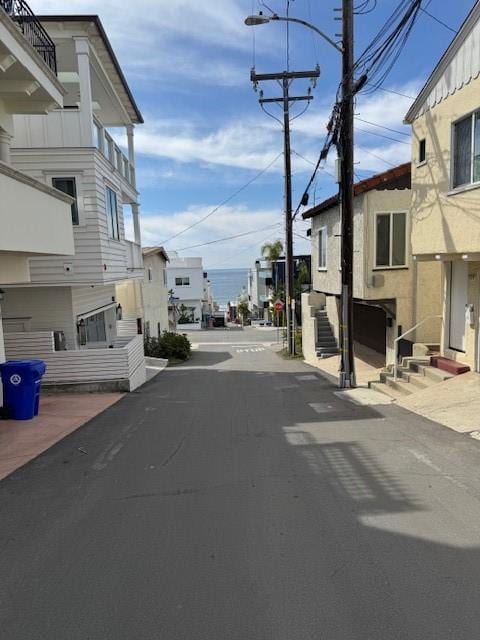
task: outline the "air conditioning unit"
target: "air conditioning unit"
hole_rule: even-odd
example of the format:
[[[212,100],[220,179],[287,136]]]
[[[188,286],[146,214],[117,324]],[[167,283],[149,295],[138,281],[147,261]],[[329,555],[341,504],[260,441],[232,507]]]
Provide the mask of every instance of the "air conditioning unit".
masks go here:
[[[65,335],[63,331],[54,331],[54,345],[55,351],[63,351],[67,349]]]

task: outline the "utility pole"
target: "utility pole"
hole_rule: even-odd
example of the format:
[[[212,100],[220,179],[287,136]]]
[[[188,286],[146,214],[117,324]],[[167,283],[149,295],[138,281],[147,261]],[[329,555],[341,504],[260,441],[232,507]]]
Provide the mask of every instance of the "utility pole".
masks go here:
[[[340,388],[350,388],[356,386],[353,340],[353,264],[354,248],[353,244],[354,202],[353,186],[354,178],[354,95],[355,89],[353,77],[353,0],[342,0],[342,39],[343,43],[342,58],[342,87],[341,120],[339,140],[339,151],[341,167],[340,177],[341,235],[342,239],[341,246],[341,359]]]
[[[309,71],[293,72],[285,71],[280,73],[258,74],[252,68],[251,79],[255,86],[261,81],[276,80],[282,86],[282,98],[266,98],[260,97],[259,104],[272,103],[281,103],[283,108],[284,153],[285,229],[285,285],[286,303],[285,307],[286,315],[287,345],[287,351],[289,355],[295,355],[295,341],[293,316],[294,310],[292,303],[294,296],[293,239],[291,164],[290,131],[290,116],[289,111],[291,102],[308,101],[313,99],[312,95],[289,97],[290,86],[294,79],[304,78],[317,79],[321,73],[318,66],[315,70]]]

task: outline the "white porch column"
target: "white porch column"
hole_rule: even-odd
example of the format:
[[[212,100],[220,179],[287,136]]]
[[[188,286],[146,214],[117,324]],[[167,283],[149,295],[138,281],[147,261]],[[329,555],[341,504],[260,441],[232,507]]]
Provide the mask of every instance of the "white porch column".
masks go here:
[[[134,125],[129,123],[126,127],[128,147],[128,158],[131,164],[135,166],[135,160],[134,137]]]
[[[84,37],[75,37],[75,49],[76,53],[79,78],[80,98],[80,122],[82,142],[82,146],[94,147],[93,117],[92,90],[91,86],[90,63],[89,59],[90,53],[88,38]]]
[[[10,149],[12,137],[7,131],[0,127],[0,161],[5,163],[10,164]]]
[[[132,210],[133,225],[134,233],[134,241],[139,245],[141,245],[140,217],[139,204],[133,202],[131,206]]]

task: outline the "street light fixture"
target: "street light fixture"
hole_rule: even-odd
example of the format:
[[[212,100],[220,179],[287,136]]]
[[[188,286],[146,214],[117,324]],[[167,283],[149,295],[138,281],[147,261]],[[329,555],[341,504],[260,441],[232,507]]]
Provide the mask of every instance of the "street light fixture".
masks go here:
[[[354,95],[361,85],[354,86],[353,43],[353,0],[342,0],[342,46],[340,46],[313,24],[297,18],[274,15],[267,16],[262,13],[248,16],[245,20],[246,26],[255,26],[274,21],[283,21],[301,24],[316,33],[342,54],[342,84],[341,123],[339,139],[339,152],[341,164],[341,173],[339,189],[340,194],[342,235],[341,258],[341,366],[339,384],[341,388],[356,387],[353,345],[353,194],[354,159],[353,137]],[[294,265],[286,265],[290,268]]]

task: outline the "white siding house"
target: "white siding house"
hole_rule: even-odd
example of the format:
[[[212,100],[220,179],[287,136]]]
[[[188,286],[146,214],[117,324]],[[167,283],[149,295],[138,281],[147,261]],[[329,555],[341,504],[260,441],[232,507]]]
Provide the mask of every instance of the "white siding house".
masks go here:
[[[201,329],[202,325],[203,306],[204,296],[204,272],[201,257],[190,257],[180,258],[176,252],[169,252],[170,261],[167,270],[167,285],[168,291],[172,290],[174,297],[178,299],[177,305],[180,315],[177,320],[180,329],[191,330]]]
[[[70,224],[74,237],[74,255],[34,257],[30,261],[31,283],[21,287],[7,281],[5,289],[4,316],[7,325],[18,326],[18,318],[24,318],[26,331],[64,331],[66,350],[105,349],[117,346],[117,305],[115,285],[120,282],[143,277],[140,237],[138,196],[135,184],[134,127],[143,120],[99,19],[95,16],[41,16],[40,20],[56,45],[58,75],[64,94],[63,106],[46,115],[32,115],[25,113],[14,117],[15,131],[11,154],[13,166],[49,188],[54,188],[74,198],[70,208]],[[129,150],[124,154],[109,132],[110,128],[123,128]],[[126,240],[124,218],[127,210],[132,212],[135,242]],[[58,307],[48,302],[62,296],[63,304]]]
[[[5,361],[5,353],[2,317],[5,317],[6,285],[11,284],[25,284],[30,282],[29,260],[37,256],[72,255],[74,250],[71,217],[72,198],[20,171],[11,165],[11,146],[15,133],[14,114],[44,114],[63,105],[64,90],[56,75],[56,57],[55,46],[47,32],[43,30],[33,14],[27,18],[16,14],[17,6],[13,3],[0,0],[0,235],[0,362]]]

